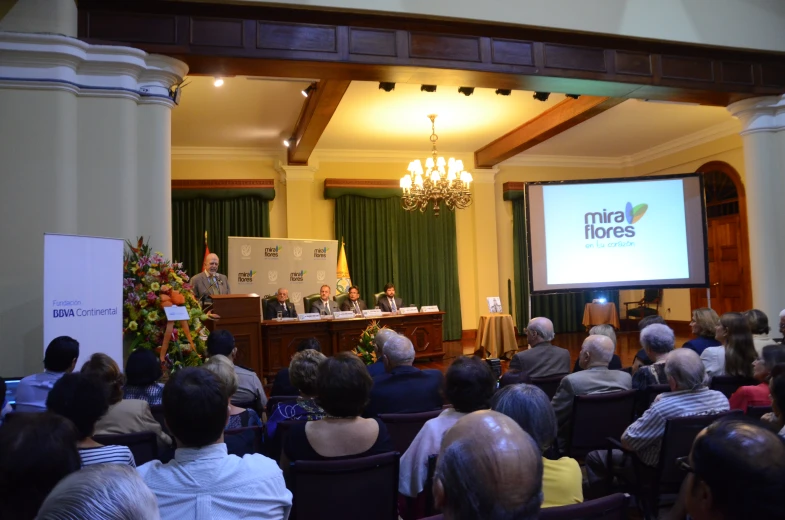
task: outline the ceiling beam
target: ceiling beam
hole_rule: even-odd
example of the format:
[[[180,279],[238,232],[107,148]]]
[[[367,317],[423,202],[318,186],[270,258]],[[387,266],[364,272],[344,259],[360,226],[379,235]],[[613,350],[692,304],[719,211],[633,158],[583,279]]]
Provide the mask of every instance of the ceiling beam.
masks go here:
[[[293,140],[288,149],[287,159],[289,165],[306,165],[321,136],[341,101],[350,83],[350,80],[322,80],[315,84],[317,86],[310,93],[304,104],[294,131],[292,135]]]
[[[474,152],[476,168],[491,168],[497,164],[541,143],[591,118],[596,116],[626,100],[622,98],[616,98],[587,96],[582,96],[577,99],[567,98],[534,118],[488,144]]]

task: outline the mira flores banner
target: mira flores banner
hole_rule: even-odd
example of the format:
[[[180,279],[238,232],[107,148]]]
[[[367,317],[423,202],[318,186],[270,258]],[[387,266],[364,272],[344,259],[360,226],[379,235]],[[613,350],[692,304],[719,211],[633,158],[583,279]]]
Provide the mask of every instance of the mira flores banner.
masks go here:
[[[304,312],[303,297],[313,294],[318,294],[322,285],[329,285],[335,295],[338,246],[337,240],[313,240],[246,237],[228,237],[228,272],[229,282],[235,294],[255,293],[263,297],[275,294],[278,288],[286,288],[289,292],[289,299],[295,306],[299,314]]]

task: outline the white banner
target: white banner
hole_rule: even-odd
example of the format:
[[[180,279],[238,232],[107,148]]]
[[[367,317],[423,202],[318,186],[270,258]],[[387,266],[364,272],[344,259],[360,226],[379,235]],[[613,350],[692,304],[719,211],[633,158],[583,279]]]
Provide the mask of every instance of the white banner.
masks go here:
[[[228,248],[228,279],[233,292],[238,294],[255,293],[263,297],[275,294],[279,287],[289,290],[289,299],[295,306],[298,314],[304,313],[303,297],[313,294],[318,294],[322,285],[329,285],[333,296],[336,291],[336,272],[338,248],[336,240],[310,240],[243,237],[229,237]]]
[[[70,336],[78,341],[80,354],[76,370],[94,353],[104,353],[112,358],[123,368],[122,308],[123,286],[123,260],[124,242],[120,239],[44,234],[44,351],[51,340],[60,336]]]

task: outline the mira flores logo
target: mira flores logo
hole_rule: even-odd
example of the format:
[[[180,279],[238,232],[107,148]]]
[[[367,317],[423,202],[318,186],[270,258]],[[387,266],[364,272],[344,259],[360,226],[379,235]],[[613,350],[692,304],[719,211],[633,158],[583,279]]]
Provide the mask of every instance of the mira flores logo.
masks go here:
[[[635,236],[635,229],[633,225],[639,221],[644,215],[648,209],[648,205],[644,203],[633,206],[631,202],[627,202],[624,211],[608,211],[604,209],[600,212],[589,212],[584,214],[585,234],[585,240],[611,238],[630,238]],[[618,225],[604,226],[602,224],[623,224],[626,220],[627,226]]]
[[[259,272],[254,270],[250,270],[247,272],[238,272],[237,282],[243,284],[253,283],[253,277]]]
[[[327,252],[329,251],[329,247],[325,247],[321,248],[315,248],[313,252],[313,258],[316,259],[326,259],[327,257]]]
[[[264,254],[265,258],[279,258],[280,254],[284,247],[277,245],[273,247],[264,247]]]
[[[293,282],[300,283],[304,282],[305,276],[308,272],[304,270],[300,270],[300,271],[291,272],[290,275],[290,282]]]

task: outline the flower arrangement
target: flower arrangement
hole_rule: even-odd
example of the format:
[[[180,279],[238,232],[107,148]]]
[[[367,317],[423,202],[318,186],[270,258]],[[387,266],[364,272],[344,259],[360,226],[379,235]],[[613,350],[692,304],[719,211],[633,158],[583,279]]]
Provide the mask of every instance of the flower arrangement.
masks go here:
[[[185,306],[189,313],[188,330],[193,341],[194,349],[188,340],[180,322],[174,324],[164,362],[166,371],[172,372],[184,367],[201,365],[208,331],[202,322],[207,319],[192,292],[188,277],[180,262],[169,262],[158,252],[153,253],[151,248],[141,236],[135,246],[127,241],[128,248],[124,255],[123,308],[123,332],[131,351],[141,348],[148,349],[160,354],[165,332],[168,322],[163,308],[172,304]]]
[[[380,327],[374,319],[361,334],[360,336],[358,345],[352,352],[356,355],[367,365],[371,364],[377,361],[374,338],[378,332],[385,327]]]

